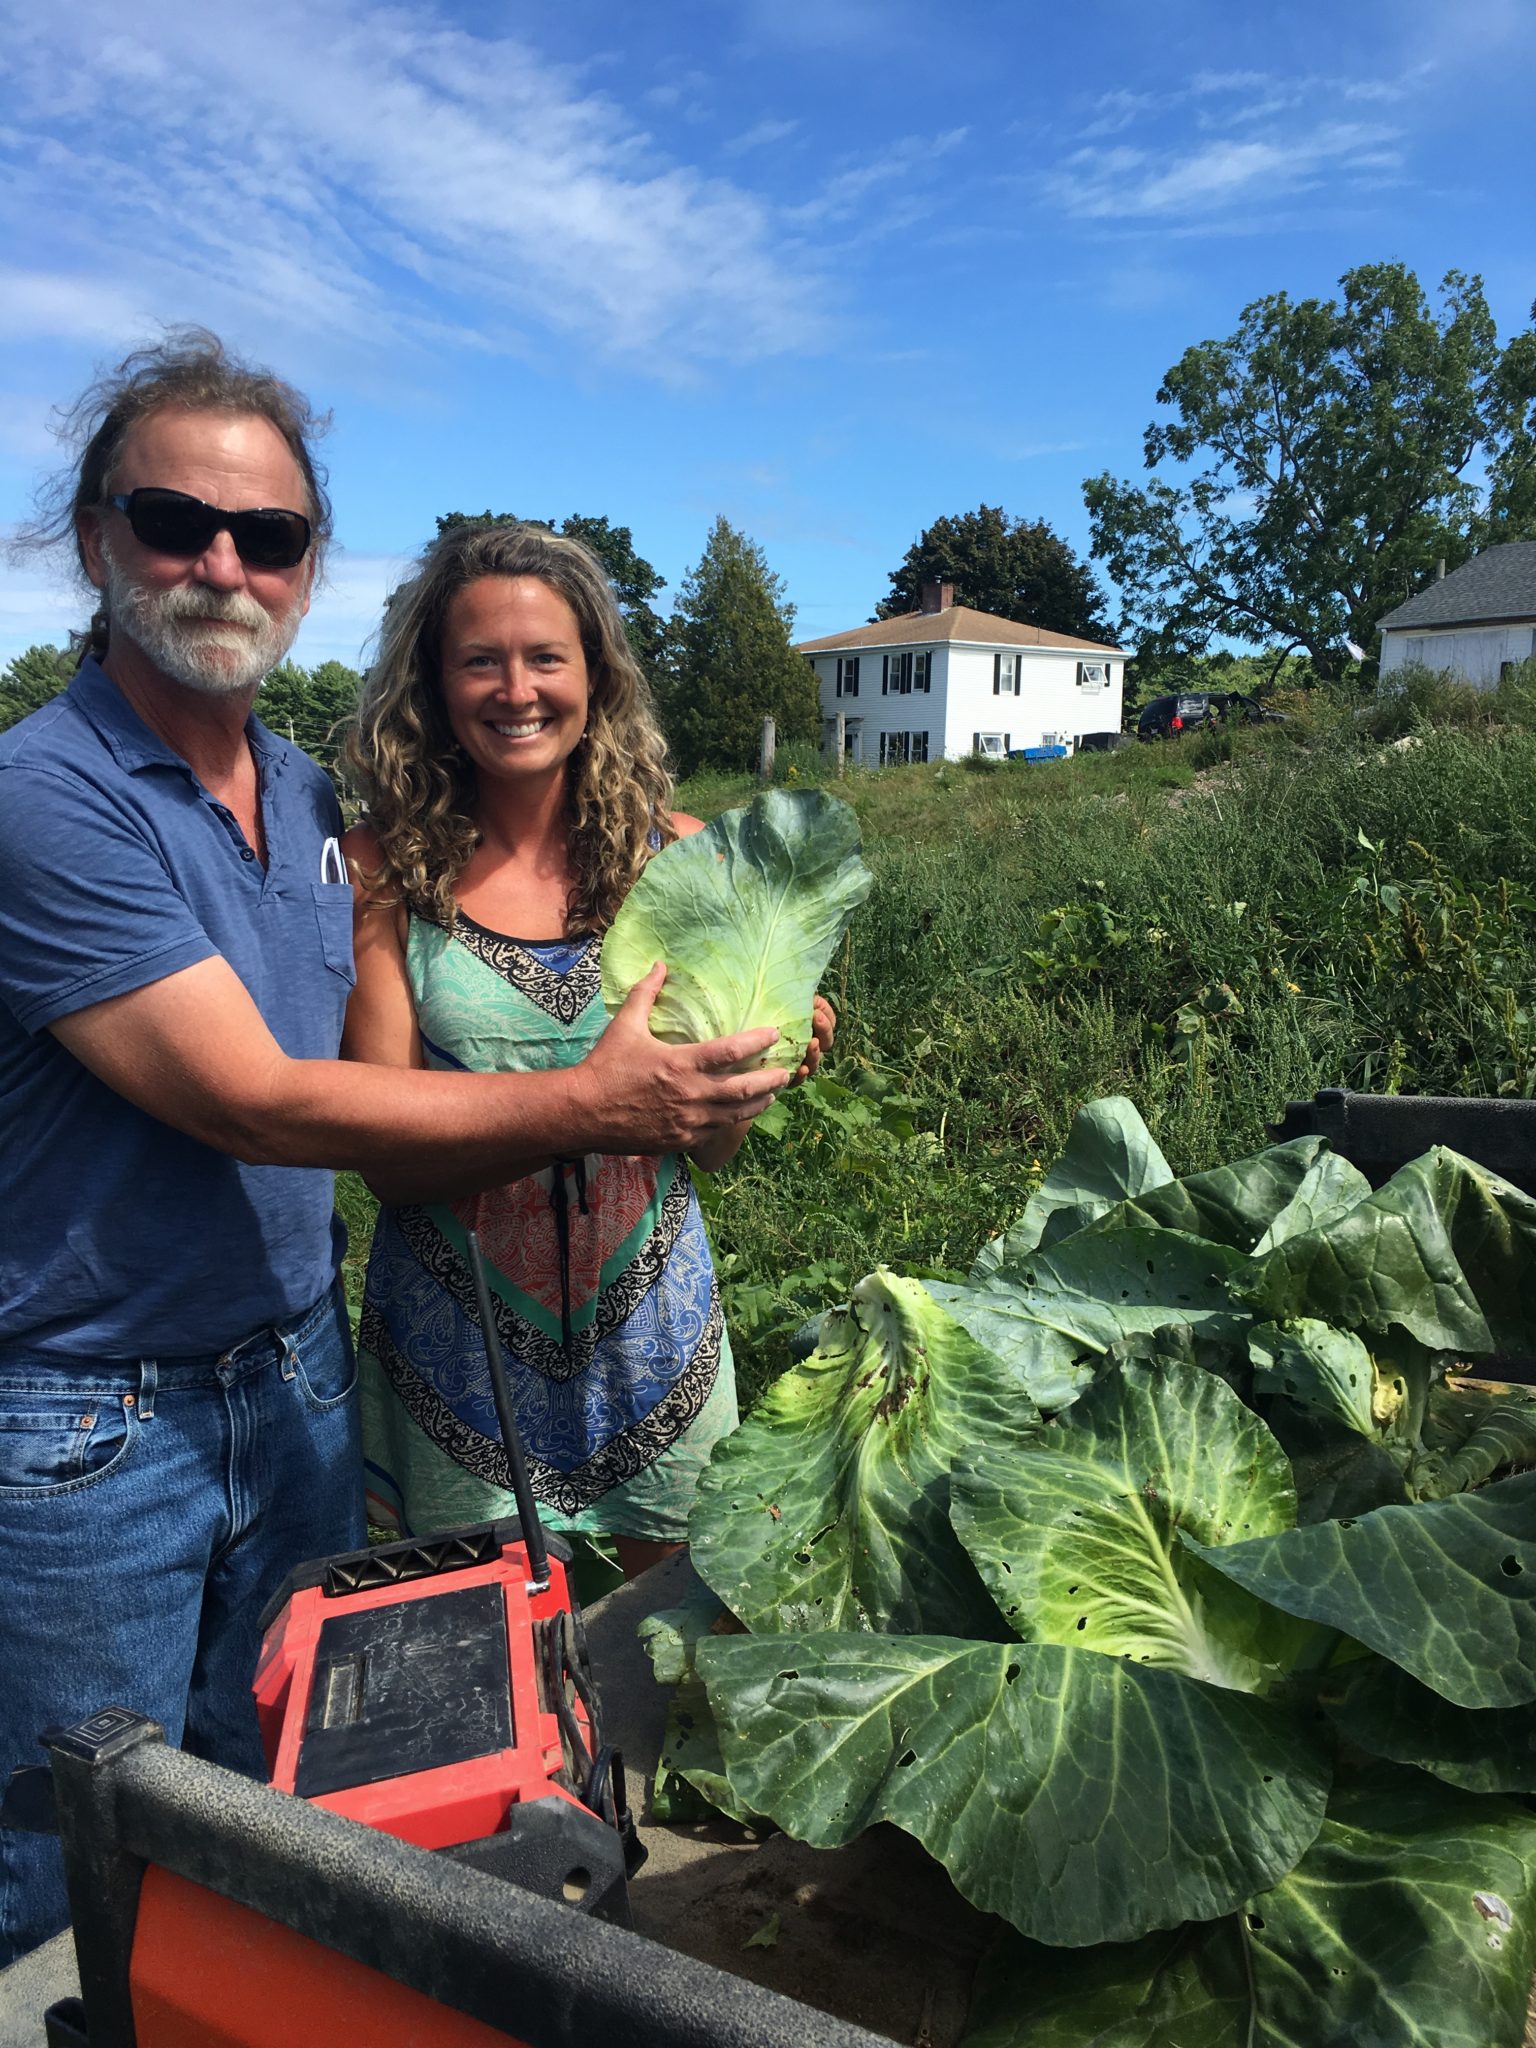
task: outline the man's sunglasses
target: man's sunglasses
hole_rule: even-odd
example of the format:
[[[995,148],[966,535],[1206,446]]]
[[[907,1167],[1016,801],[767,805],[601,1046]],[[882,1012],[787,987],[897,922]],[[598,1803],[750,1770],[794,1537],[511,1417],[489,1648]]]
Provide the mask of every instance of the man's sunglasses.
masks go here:
[[[221,530],[228,530],[241,561],[249,567],[284,569],[298,565],[311,545],[311,522],[299,512],[272,507],[230,512],[178,491],[157,487],[143,487],[107,498],[107,503],[125,514],[135,538],[146,547],[169,556],[190,559],[203,554]]]

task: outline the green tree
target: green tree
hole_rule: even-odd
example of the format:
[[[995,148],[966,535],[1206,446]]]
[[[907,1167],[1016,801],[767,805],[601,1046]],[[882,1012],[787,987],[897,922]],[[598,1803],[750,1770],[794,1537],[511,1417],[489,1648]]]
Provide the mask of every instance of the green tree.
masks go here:
[[[1412,272],[1397,263],[1360,266],[1341,278],[1342,299],[1294,301],[1281,292],[1248,305],[1231,337],[1192,346],[1168,372],[1156,397],[1173,415],[1146,430],[1144,488],[1103,474],[1084,483],[1096,554],[1120,590],[1126,615],[1120,631],[1147,655],[1202,651],[1215,636],[1305,649],[1318,675],[1337,680],[1352,665],[1346,642],[1372,650],[1380,617],[1420,584],[1442,556],[1454,567],[1489,536],[1474,469],[1480,456],[1492,469],[1502,539],[1520,538],[1536,508],[1536,475],[1528,464],[1533,424],[1523,413],[1536,389],[1536,350],[1526,335],[1501,352],[1479,279],[1449,272],[1433,309]]]
[[[1102,596],[1089,569],[1044,521],[1029,522],[983,504],[974,512],[941,517],[924,530],[890,578],[891,590],[876,608],[882,620],[918,611],[924,581],[952,581],[957,603],[1012,620],[1087,639],[1103,640]]]
[[[666,627],[650,601],[665,585],[665,580],[635,549],[631,528],[615,525],[603,516],[573,514],[558,523],[551,519],[522,521],[517,514],[487,512],[475,516],[454,511],[437,519],[438,535],[466,526],[525,523],[539,526],[584,543],[602,564],[613,587],[634,655],[653,682],[663,653]]]
[[[1488,504],[1480,538],[1487,544],[1536,536],[1536,303],[1531,307],[1532,326],[1513,337],[1504,350],[1494,378],[1491,398],[1498,429],[1496,450],[1490,467]]]
[[[820,731],[820,701],[814,671],[790,644],[795,610],[785,599],[783,580],[770,570],[762,549],[719,516],[711,529],[703,556],[683,580],[668,631],[667,660],[661,699],[669,741],[684,775],[705,767],[738,770],[755,765],[763,717],[773,715],[780,742],[815,739]]]
[[[262,721],[278,734],[291,740],[313,758],[334,772],[343,729],[355,713],[362,680],[356,671],[333,659],[310,671],[288,660],[271,671],[263,683],[256,708]]]
[[[69,652],[46,644],[35,644],[13,659],[0,673],[0,730],[4,730],[47,702],[66,686],[74,674],[77,659]]]

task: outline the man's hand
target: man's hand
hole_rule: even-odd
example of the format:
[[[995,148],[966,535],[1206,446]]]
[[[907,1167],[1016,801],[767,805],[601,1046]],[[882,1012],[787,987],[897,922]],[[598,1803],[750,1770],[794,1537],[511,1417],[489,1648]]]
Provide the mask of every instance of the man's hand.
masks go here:
[[[569,1072],[573,1129],[585,1134],[585,1148],[648,1154],[688,1150],[727,1126],[748,1124],[790,1080],[785,1068],[740,1070],[775,1043],[773,1027],[759,1028],[696,1046],[669,1045],[651,1035],[649,1018],[667,969],[659,962],[631,991],[590,1055]]]
[[[836,1028],[836,1015],[828,999],[818,992],[813,1001],[813,1037],[805,1052],[804,1058],[794,1074],[791,1085],[799,1085],[817,1072],[825,1056],[832,1049]]]

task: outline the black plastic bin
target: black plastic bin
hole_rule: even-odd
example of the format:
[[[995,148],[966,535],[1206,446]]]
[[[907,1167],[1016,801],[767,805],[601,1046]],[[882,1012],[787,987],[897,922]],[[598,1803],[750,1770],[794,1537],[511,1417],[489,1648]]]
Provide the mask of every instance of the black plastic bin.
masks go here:
[[[1536,1198],[1536,1102],[1515,1098],[1386,1096],[1325,1089],[1308,1102],[1291,1102],[1271,1132],[1278,1141],[1319,1134],[1378,1187],[1404,1165],[1437,1144],[1447,1146]],[[1536,1357],[1497,1354],[1477,1368],[1492,1379],[1536,1385]]]
[[[1409,1161],[1436,1145],[1448,1146],[1536,1198],[1536,1102],[1515,1098],[1387,1096],[1332,1089],[1321,1091],[1310,1101],[1288,1103],[1272,1134],[1282,1141],[1313,1134],[1321,1136],[1378,1186]]]

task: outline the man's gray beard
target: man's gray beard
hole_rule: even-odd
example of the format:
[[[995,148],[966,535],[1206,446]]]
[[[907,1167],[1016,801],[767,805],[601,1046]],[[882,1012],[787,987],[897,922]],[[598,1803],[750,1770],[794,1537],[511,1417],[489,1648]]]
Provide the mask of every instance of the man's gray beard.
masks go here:
[[[286,612],[273,616],[244,591],[217,591],[203,584],[157,589],[132,582],[107,553],[104,598],[111,633],[123,632],[167,678],[190,689],[214,696],[232,696],[254,689],[288,652],[303,621],[305,592],[301,586]],[[186,624],[190,620],[225,621],[227,632]]]

